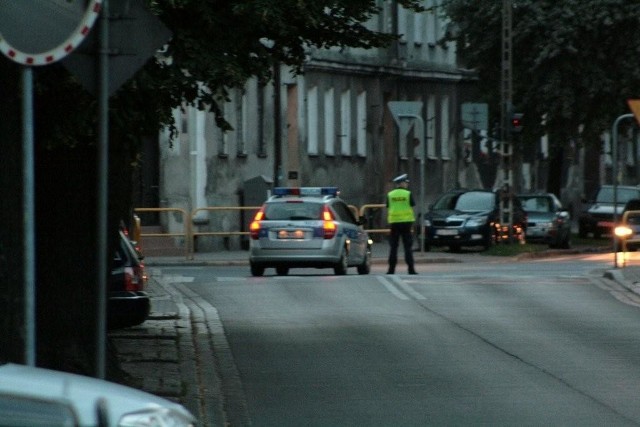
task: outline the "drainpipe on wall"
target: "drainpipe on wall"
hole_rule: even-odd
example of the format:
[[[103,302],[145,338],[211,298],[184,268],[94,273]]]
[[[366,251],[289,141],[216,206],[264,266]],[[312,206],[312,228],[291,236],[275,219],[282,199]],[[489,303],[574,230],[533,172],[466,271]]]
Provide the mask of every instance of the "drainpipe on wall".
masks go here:
[[[275,186],[281,185],[281,179],[283,167],[282,166],[282,142],[281,95],[281,83],[280,64],[276,63],[273,67],[274,83],[274,161],[274,177],[273,181]]]

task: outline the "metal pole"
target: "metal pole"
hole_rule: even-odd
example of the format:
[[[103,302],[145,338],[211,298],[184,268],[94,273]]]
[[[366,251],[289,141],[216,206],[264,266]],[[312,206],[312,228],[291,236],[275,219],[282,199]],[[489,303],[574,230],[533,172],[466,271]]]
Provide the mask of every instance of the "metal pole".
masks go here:
[[[420,220],[422,224],[417,224],[420,228],[420,252],[424,252],[424,242],[425,238],[424,233],[424,221],[425,211],[424,207],[425,199],[426,181],[425,176],[426,172],[425,170],[427,151],[425,137],[425,128],[424,121],[420,115],[408,114],[399,114],[398,117],[405,117],[414,119],[418,122],[418,126],[415,131],[418,135],[420,144],[422,144],[422,153],[420,161]]]
[[[102,379],[106,377],[106,312],[107,248],[107,211],[108,189],[108,132],[109,122],[108,113],[109,33],[109,17],[108,0],[104,0],[100,18],[99,34],[100,46],[98,58],[98,97],[99,109],[98,128],[99,138],[98,143],[97,164],[98,170],[97,179],[97,281],[96,357],[96,377]]]
[[[618,155],[617,151],[618,141],[618,126],[621,121],[625,119],[634,118],[634,114],[625,114],[618,117],[614,122],[612,129],[612,174],[613,196],[613,218],[614,228],[617,221],[617,187],[618,183],[617,170]],[[614,268],[618,268],[617,257],[617,241],[614,233],[613,240]]]
[[[508,130],[509,124],[509,117],[512,111],[512,25],[512,0],[503,0],[502,21],[502,57],[501,70],[502,74],[501,81],[501,120],[502,124],[501,129],[501,144],[502,148],[501,153],[501,168],[503,171],[503,190],[506,186],[507,193],[506,208],[504,199],[500,201],[500,221],[503,222],[505,210],[507,211],[508,233],[508,241],[512,244],[513,232],[513,201],[512,197],[513,187],[513,142],[511,134]]]
[[[35,217],[34,186],[34,141],[33,118],[33,75],[31,67],[24,67],[22,72],[23,94],[23,213],[24,239],[24,260],[25,302],[24,308],[25,330],[25,361],[28,366],[36,366],[36,339],[35,292],[35,240],[34,223]]]
[[[273,66],[274,88],[274,121],[275,125],[274,132],[274,186],[282,185],[285,180],[280,178],[282,177],[284,168],[282,162],[282,122],[281,124],[282,116],[281,111],[282,105],[280,89],[281,89],[281,76],[280,63],[276,62]]]
[[[423,253],[425,240],[424,230],[425,206],[426,179],[425,177],[426,159],[427,153],[425,133],[425,125],[422,117],[416,116],[419,125],[418,130],[419,139],[422,146],[422,155],[420,161],[420,190],[421,188],[420,197],[420,222],[418,225],[420,228],[420,252]]]

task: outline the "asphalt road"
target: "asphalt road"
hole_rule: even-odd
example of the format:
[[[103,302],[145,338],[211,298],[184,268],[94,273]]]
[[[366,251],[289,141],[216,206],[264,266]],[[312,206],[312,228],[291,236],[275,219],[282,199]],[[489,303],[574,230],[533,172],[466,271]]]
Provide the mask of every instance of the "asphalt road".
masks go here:
[[[259,426],[436,425],[640,425],[640,313],[636,296],[602,279],[602,272],[611,262],[605,255],[586,255],[578,258],[511,263],[482,261],[428,266],[417,276],[390,276],[376,270],[371,275],[338,277],[313,270],[301,270],[297,275],[254,278],[242,267],[165,268],[162,274],[179,275],[185,289],[216,309],[222,341],[215,356],[219,361],[224,396],[210,396],[223,402],[232,425],[249,424]]]

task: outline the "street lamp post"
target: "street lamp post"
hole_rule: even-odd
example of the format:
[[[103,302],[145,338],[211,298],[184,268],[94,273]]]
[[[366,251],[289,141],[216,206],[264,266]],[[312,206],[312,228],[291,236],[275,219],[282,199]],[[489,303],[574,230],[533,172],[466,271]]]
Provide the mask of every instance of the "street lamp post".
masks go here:
[[[618,144],[618,127],[621,121],[626,119],[633,118],[635,114],[625,114],[616,118],[612,127],[612,174],[613,196],[613,219],[614,227],[617,222],[617,200],[618,170],[617,172],[618,154],[617,150]],[[617,257],[617,240],[614,235],[613,240],[614,264],[614,268],[618,268]]]

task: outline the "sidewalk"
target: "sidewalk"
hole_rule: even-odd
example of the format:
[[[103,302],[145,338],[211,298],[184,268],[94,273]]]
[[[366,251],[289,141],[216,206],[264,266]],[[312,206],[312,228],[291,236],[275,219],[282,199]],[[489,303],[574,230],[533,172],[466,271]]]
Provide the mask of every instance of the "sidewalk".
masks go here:
[[[109,332],[109,341],[115,347],[121,367],[129,376],[128,385],[182,403],[199,419],[202,426],[232,425],[226,417],[222,407],[220,379],[216,373],[215,361],[211,349],[218,345],[215,341],[216,323],[211,321],[211,317],[218,317],[214,307],[207,308],[196,297],[178,289],[179,285],[168,280],[160,280],[152,275],[155,267],[178,265],[184,266],[225,265],[248,266],[248,251],[222,251],[196,254],[192,261],[184,257],[149,257],[144,260],[150,276],[147,289],[152,301],[151,317],[144,323],[136,327]],[[634,266],[607,270],[603,277],[614,281],[632,291],[640,294],[640,267]],[[418,272],[420,264],[451,262],[462,262],[466,255],[443,252],[414,252]],[[388,244],[378,243],[374,245],[372,263],[377,264],[387,264]],[[402,252],[399,252],[399,270],[405,267]],[[555,255],[558,251],[547,251],[546,255]],[[485,255],[468,254],[473,257]]]

